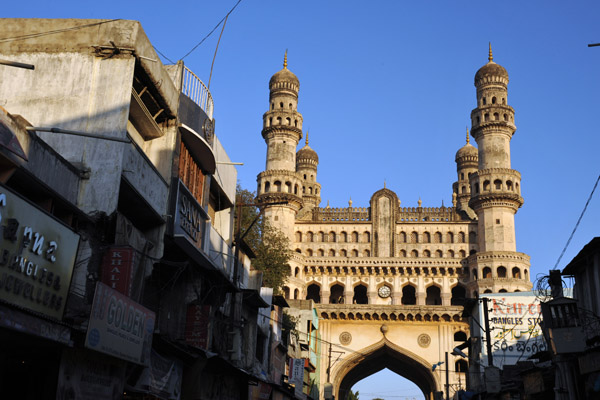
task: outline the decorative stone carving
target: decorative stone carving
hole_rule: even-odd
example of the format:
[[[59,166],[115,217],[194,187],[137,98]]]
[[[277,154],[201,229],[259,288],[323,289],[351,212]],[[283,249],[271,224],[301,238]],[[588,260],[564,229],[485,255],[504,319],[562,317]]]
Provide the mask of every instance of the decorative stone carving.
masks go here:
[[[352,341],[352,337],[350,333],[345,331],[346,332],[342,332],[339,337],[340,344],[345,345],[350,345],[351,341]]]
[[[417,341],[419,345],[420,346],[424,348],[430,347],[429,346],[431,342],[431,338],[429,335],[425,334],[422,334],[418,336]]]

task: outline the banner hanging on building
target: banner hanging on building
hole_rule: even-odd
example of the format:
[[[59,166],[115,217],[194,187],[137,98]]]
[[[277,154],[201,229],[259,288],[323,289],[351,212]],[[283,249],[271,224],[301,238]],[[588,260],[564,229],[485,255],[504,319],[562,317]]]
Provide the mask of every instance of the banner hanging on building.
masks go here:
[[[98,281],[96,288],[85,343],[86,347],[124,360],[147,366],[149,362],[155,319],[154,313],[113,289]]]
[[[101,281],[113,289],[127,296],[131,296],[132,276],[137,257],[136,250],[129,246],[113,246],[108,249],[104,256],[102,266],[102,277]]]
[[[541,307],[538,300],[533,292],[519,292],[515,293],[507,293],[487,294],[480,296],[489,299],[488,306],[489,325],[491,332],[491,338],[493,361],[493,365],[500,368],[505,365],[514,365],[519,361],[527,360],[529,356],[545,350],[546,346],[540,325],[541,319]],[[478,313],[481,326],[485,325],[483,319],[483,310],[484,302],[480,302]],[[487,359],[487,352],[486,345],[482,345],[482,359]],[[481,337],[485,338],[485,332],[481,329]]]
[[[57,320],[62,319],[80,237],[60,222],[4,187],[0,185],[0,220],[1,232],[0,257],[0,300],[28,310],[40,313]]]

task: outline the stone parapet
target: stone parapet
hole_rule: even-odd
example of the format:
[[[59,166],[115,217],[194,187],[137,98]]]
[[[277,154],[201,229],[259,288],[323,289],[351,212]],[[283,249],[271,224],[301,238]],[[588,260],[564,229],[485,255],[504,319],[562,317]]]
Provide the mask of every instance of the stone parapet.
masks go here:
[[[319,317],[328,320],[362,320],[371,321],[375,320],[388,321],[453,322],[467,323],[466,319],[461,316],[463,310],[463,306],[433,305],[374,305],[368,304],[364,305],[354,304],[315,304]]]

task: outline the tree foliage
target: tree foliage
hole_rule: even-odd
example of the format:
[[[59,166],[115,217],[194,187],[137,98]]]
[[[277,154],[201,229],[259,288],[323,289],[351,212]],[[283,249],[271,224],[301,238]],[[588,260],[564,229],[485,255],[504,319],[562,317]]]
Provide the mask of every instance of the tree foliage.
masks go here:
[[[275,294],[279,294],[289,275],[290,271],[289,262],[291,255],[289,239],[284,233],[265,222],[262,222],[261,239],[256,252],[256,259],[254,259],[252,264],[255,269],[263,272],[263,286],[273,288]]]
[[[351,389],[350,392],[348,396],[348,400],[359,400],[359,391],[353,392]]]
[[[237,185],[237,207],[235,217],[236,229],[244,236],[244,240],[257,256],[252,262],[253,268],[263,272],[263,286],[273,288],[275,294],[279,294],[290,273],[289,261],[291,257],[290,242],[286,235],[275,227],[270,226],[266,220],[259,215],[259,210],[255,205],[255,194]]]

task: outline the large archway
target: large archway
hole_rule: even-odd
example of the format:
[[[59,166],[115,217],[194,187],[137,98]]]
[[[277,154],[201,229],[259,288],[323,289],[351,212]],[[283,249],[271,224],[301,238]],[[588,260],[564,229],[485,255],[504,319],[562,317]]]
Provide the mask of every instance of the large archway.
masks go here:
[[[353,385],[361,380],[386,368],[416,384],[422,392],[426,399],[433,399],[433,393],[441,390],[441,384],[431,370],[431,366],[425,359],[394,344],[384,337],[382,340],[346,358],[343,363],[335,367],[333,373],[333,379],[336,392],[336,399],[346,400]]]

